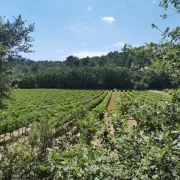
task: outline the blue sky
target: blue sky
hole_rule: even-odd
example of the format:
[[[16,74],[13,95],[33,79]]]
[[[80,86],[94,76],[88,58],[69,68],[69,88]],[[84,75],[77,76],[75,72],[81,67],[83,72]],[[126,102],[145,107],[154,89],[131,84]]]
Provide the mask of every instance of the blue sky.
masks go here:
[[[155,23],[162,29],[168,26],[173,27],[177,26],[179,21],[179,16],[177,15],[172,16],[163,21],[160,15],[166,12],[158,6],[160,0],[28,0],[0,0],[0,16],[5,16],[8,18],[21,14],[23,18],[29,23],[35,23],[35,31],[32,35],[36,41],[33,42],[35,53],[25,55],[25,57],[35,60],[65,60],[68,55],[75,55],[79,57],[92,56],[99,56],[107,53],[111,51],[120,50],[124,43],[128,43],[134,46],[142,45],[146,42],[158,42],[161,38],[161,32],[151,28],[151,24]],[[173,11],[168,11],[169,14],[173,14]]]

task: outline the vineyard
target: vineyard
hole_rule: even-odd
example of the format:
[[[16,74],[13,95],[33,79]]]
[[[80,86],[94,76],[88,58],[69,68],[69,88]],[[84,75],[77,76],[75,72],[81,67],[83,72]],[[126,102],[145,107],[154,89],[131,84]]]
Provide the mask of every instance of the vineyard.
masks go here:
[[[177,108],[172,106],[173,102],[173,98],[170,94],[145,91],[120,91],[116,90],[112,91],[96,90],[68,90],[46,89],[36,89],[32,90],[13,90],[11,99],[5,102],[5,108],[1,110],[0,133],[1,151],[0,157],[1,161],[0,168],[0,175],[1,179],[41,179],[145,179],[179,179],[180,156],[179,121],[179,111],[176,115],[171,113],[171,108]]]
[[[180,180],[180,28],[179,24],[180,6],[180,0],[138,1],[85,1],[81,0],[73,1],[22,1],[18,3],[8,0],[1,3],[0,28],[0,180]]]
[[[0,135],[4,134],[6,138],[6,133],[9,133],[11,137],[14,131],[22,128],[22,133],[30,125],[35,121],[38,122],[42,119],[49,121],[49,118],[54,125],[58,128],[63,124],[69,121],[78,119],[83,117],[90,111],[103,101],[109,98],[109,94],[107,97],[107,91],[93,91],[59,90],[18,90],[13,92],[13,100],[6,103],[8,110],[1,110],[1,116]],[[103,112],[97,112],[96,116],[98,116]]]

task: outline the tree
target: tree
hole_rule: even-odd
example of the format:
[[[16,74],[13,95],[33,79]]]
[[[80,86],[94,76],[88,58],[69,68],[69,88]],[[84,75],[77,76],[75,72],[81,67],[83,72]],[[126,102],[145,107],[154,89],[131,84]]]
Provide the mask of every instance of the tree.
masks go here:
[[[14,16],[14,20],[15,21],[11,22],[2,17],[0,17],[0,106],[2,106],[2,102],[3,98],[7,96],[7,92],[10,86],[12,77],[11,64],[14,59],[20,59],[21,57],[20,53],[25,52],[23,53],[33,52],[30,50],[32,46],[31,42],[33,41],[33,38],[29,36],[29,32],[30,33],[34,31],[34,24],[32,24],[28,26],[26,26],[26,21],[23,21],[21,15],[16,18]]]
[[[162,44],[159,46],[159,49],[154,49],[155,53],[155,57],[152,60],[153,64],[152,69],[157,71],[162,72],[166,74],[169,74],[172,84],[176,85],[176,87],[179,87],[180,83],[180,75],[179,77],[180,71],[180,28],[178,25],[175,29],[171,30],[170,29],[169,27],[166,28],[162,35],[164,40],[166,38],[170,39],[169,38],[172,40],[168,43]],[[170,9],[174,11],[177,15],[179,14],[180,16],[180,0],[161,0],[160,4],[158,5],[163,8],[164,8],[164,10]],[[160,16],[163,18],[164,19],[171,15],[164,14]],[[155,24],[152,24],[152,27],[159,29]],[[160,51],[161,51],[161,53],[157,52]]]
[[[67,66],[68,64],[71,68],[74,67],[78,67],[79,65],[79,58],[74,56],[71,56],[67,57],[66,64],[67,62]]]
[[[165,10],[168,10],[169,9],[173,11],[173,14],[171,14],[167,15],[166,13],[160,16],[164,19],[165,19],[173,15],[179,14],[180,16],[180,0],[161,0],[160,4],[158,5],[161,7]],[[168,37],[169,38],[171,38],[171,41],[174,42],[180,42],[180,27],[178,26],[172,30],[171,31],[169,27],[166,28],[164,32],[159,29],[155,24],[152,24],[152,27],[155,28],[156,28],[162,32],[163,38],[164,39]]]

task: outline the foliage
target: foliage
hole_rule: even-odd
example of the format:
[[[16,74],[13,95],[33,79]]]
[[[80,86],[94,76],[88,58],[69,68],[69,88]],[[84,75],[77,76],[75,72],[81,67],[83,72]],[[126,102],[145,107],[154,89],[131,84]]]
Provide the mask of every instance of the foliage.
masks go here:
[[[0,106],[2,106],[2,101],[4,97],[8,97],[6,92],[9,88],[10,87],[12,74],[10,66],[12,61],[15,59],[20,58],[20,53],[25,52],[23,53],[31,52],[30,49],[32,47],[31,42],[34,40],[28,34],[34,31],[34,25],[32,25],[26,26],[26,21],[22,20],[21,16],[18,16],[18,18],[14,18],[13,22],[8,21],[10,20],[5,21],[4,18],[0,17]]]
[[[179,15],[180,13],[180,1],[178,0],[161,0],[161,1],[159,5],[159,6],[165,10],[170,10],[175,13],[171,14],[167,15],[166,13],[160,16],[164,19],[165,19],[173,15]],[[152,27],[157,29],[161,31],[162,33],[163,39],[168,38],[169,38],[172,40],[170,41],[176,43],[180,42],[180,27],[178,26],[175,28],[171,30],[169,27],[166,28],[164,32],[163,32],[159,29],[157,25],[153,24],[152,23]]]
[[[58,61],[42,61],[20,60],[14,61],[14,70],[16,73],[12,86],[16,88],[18,83],[19,88],[50,88],[91,89],[112,89],[116,88],[121,89],[131,89],[135,88],[135,82],[142,82],[146,84],[151,88],[158,89],[170,88],[172,85],[169,79],[169,73],[154,73],[145,71],[144,69],[154,64],[152,60],[159,53],[163,53],[161,50],[163,47],[168,48],[168,43],[160,45],[155,44],[151,43],[134,49],[131,45],[126,45],[123,47],[121,52],[110,52],[108,55],[100,57],[85,58],[81,59],[71,56],[67,58],[64,62]],[[152,44],[155,47],[152,51]]]
[[[54,136],[54,115],[50,116],[51,111],[46,115],[48,119],[44,117],[40,118],[39,122],[35,123],[27,139],[23,139],[17,143],[12,143],[1,148],[1,157],[0,176],[4,178],[19,179],[65,179],[69,178],[74,179],[162,179],[179,179],[179,155],[179,134],[180,128],[179,123],[179,107],[175,101],[174,96],[157,94],[152,92],[142,91],[129,91],[121,93],[115,100],[115,107],[112,114],[115,131],[114,138],[109,135],[106,137],[103,130],[106,126],[99,118],[108,104],[111,94],[103,91],[96,91],[54,90],[54,93],[60,91],[60,94],[66,93],[66,97],[71,93],[76,97],[76,93],[82,94],[83,102],[88,103],[86,106],[87,110],[84,117],[81,116],[73,126],[64,124],[62,128],[67,129],[59,136]],[[138,122],[138,127],[129,130],[128,123],[128,116],[133,116]],[[91,142],[96,132],[100,133],[100,146],[94,146]],[[48,91],[51,96],[52,90],[46,90],[45,97]],[[91,98],[86,93],[94,93]],[[171,113],[173,109],[176,109],[173,114]],[[36,90],[36,94],[39,91],[44,92],[41,90]],[[68,102],[74,101],[70,98]],[[48,104],[52,104],[50,100]],[[75,128],[75,132],[71,131]],[[64,109],[65,106],[60,108]],[[94,107],[91,109],[88,107]],[[97,100],[98,98],[102,101]]]
[[[135,82],[134,89],[137,90],[143,90],[148,89],[148,84],[145,83],[141,81],[139,82]]]
[[[115,147],[118,151],[119,159],[124,166],[124,172],[127,172],[129,176],[133,179],[178,179],[180,176],[178,168],[179,168],[179,155],[178,151],[179,147],[179,133],[180,127],[178,123],[179,121],[179,115],[178,117],[179,110],[178,106],[173,106],[174,101],[171,96],[157,94],[149,92],[142,92],[134,91],[125,93],[125,96],[122,96],[118,104],[119,104],[122,114],[120,114],[115,123],[117,134],[117,141]],[[133,130],[129,131],[127,125],[127,121],[129,116],[134,117],[138,122],[138,127]],[[171,112],[173,107],[176,109],[176,113],[172,116]]]
[[[179,85],[179,60],[179,43],[166,43],[157,45],[152,43],[143,47],[133,49],[130,45],[125,45],[120,53],[116,52],[97,58],[88,58],[81,59],[71,56],[64,62],[38,62],[37,64],[32,61],[18,61],[16,68],[22,71],[17,77],[22,76],[21,85],[27,87],[36,85],[36,88],[44,83],[50,87],[55,86],[69,88],[86,88],[90,87],[107,88],[123,83],[122,87],[142,89],[148,86],[155,88],[160,81],[163,88],[169,87],[174,84],[175,89],[170,91],[168,95],[156,94],[155,92],[143,91],[125,91],[116,93],[115,107],[111,114],[115,132],[112,136],[106,129],[106,125],[101,120],[103,113],[107,106],[112,93],[107,91],[53,90],[18,90],[14,91],[18,97],[14,104],[7,102],[9,109],[0,111],[1,119],[1,133],[11,132],[19,127],[26,126],[32,123],[32,128],[28,136],[11,143],[7,142],[4,146],[0,146],[0,179],[7,179],[120,179],[157,179],[164,180],[169,179],[176,180],[180,179],[180,152],[180,92],[177,88]],[[167,9],[171,3],[179,14],[179,0],[163,0],[160,4],[163,8]],[[178,29],[170,32],[168,28],[163,35],[171,37],[173,42],[177,42],[179,38]],[[97,132],[100,138],[100,145],[93,145],[92,141]],[[131,116],[137,121],[137,126],[131,127],[129,124]],[[48,66],[45,72],[41,70]],[[161,17],[166,18],[167,14]],[[56,66],[55,71],[51,70]],[[23,64],[22,68],[18,67]]]
[[[85,90],[87,91],[71,90],[47,90],[44,89],[40,90],[15,90],[11,92],[14,97],[14,101],[6,101],[8,108],[0,112],[1,118],[0,130],[0,134],[11,133],[15,130],[17,130],[22,127],[27,127],[36,120],[38,122],[44,119],[44,121],[51,119],[51,123],[55,125],[56,130],[63,124],[77,118],[84,117],[88,111],[97,106],[101,102],[102,102],[107,93],[108,92],[102,91],[91,91]],[[91,97],[87,103],[87,93]]]

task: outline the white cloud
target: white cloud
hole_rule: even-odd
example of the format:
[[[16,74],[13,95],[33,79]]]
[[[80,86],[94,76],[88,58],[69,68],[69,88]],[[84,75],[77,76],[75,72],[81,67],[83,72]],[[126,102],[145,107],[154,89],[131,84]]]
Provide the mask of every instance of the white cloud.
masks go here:
[[[91,32],[95,32],[95,30],[88,27],[89,26],[84,26],[84,30],[85,29]]]
[[[119,49],[120,49],[127,43],[125,42],[118,42],[114,44],[113,45],[113,46]]]
[[[76,32],[79,32],[80,30],[77,26],[73,25],[72,24],[69,28],[69,30]]]
[[[68,26],[68,30],[75,32],[79,32],[83,30],[86,30],[91,32],[95,32],[96,31],[88,26],[88,22],[85,22],[81,24],[77,24]]]
[[[109,53],[107,52],[96,52],[84,51],[80,51],[82,52],[77,52],[71,55],[81,58],[84,58],[88,56],[88,57],[92,57],[106,55]]]
[[[62,61],[66,59],[68,57],[65,55],[61,55],[63,56],[59,56],[60,60]]]
[[[64,50],[62,49],[56,49],[55,51],[57,52],[64,53]]]
[[[112,17],[101,17],[102,21],[104,21],[108,23],[112,24],[116,21],[114,17],[110,16]]]
[[[92,11],[92,7],[90,5],[87,10],[88,12]]]
[[[156,4],[156,0],[152,0],[154,4],[155,2]]]
[[[141,45],[136,43],[120,42],[118,42],[112,45],[112,46],[119,50],[119,49],[123,48],[125,44],[129,44],[133,46],[131,47],[138,47]]]

